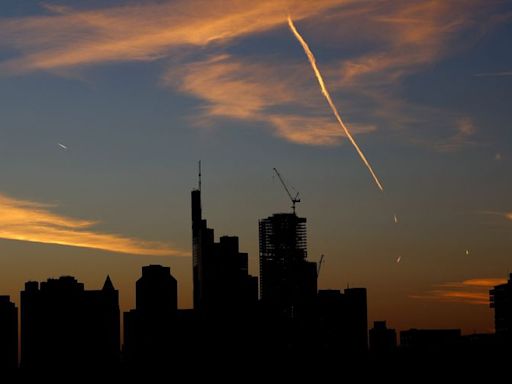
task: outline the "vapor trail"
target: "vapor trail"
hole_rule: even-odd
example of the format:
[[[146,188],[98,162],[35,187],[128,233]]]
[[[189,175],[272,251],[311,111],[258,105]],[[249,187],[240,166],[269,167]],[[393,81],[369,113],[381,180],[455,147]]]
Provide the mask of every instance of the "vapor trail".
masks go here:
[[[288,16],[288,23],[291,30],[302,46],[307,56],[318,81],[320,88],[339,124],[354,147],[371,174],[374,180],[381,191],[383,191],[383,187],[382,185],[365,156],[357,144],[346,126],[343,122],[335,106],[327,89],[322,76],[317,66],[315,57],[314,56],[308,45],[297,30],[290,16]]]

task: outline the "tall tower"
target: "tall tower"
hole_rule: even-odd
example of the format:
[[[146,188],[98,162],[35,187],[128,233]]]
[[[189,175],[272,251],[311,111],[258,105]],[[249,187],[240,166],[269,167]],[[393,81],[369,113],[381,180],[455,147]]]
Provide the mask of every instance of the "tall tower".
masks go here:
[[[284,313],[314,300],[317,291],[316,280],[316,263],[307,261],[307,246],[306,219],[298,217],[295,213],[279,213],[259,221],[260,271],[260,298],[267,306],[276,310],[280,313]]]
[[[140,365],[144,366],[168,364],[177,350],[177,344],[180,336],[177,327],[177,280],[172,276],[170,268],[159,265],[142,266],[142,277],[136,281],[136,309],[124,313],[124,356],[128,364],[135,366]]]
[[[490,306],[494,309],[495,327],[495,332],[498,337],[509,342],[512,342],[512,274],[510,274],[508,282],[506,283],[495,286],[490,292]]]
[[[202,219],[201,194],[201,162],[199,162],[199,180],[197,189],[192,190],[191,194],[192,212],[192,240],[193,262],[193,299],[194,309],[199,310],[204,299],[205,291],[204,287],[205,265],[205,257],[207,257],[208,237],[210,237],[213,243],[213,231],[208,229],[206,221]]]
[[[17,368],[18,362],[18,310],[14,303],[10,301],[10,296],[0,296],[0,372],[8,372]]]
[[[204,313],[213,314],[211,313],[222,314],[244,311],[246,307],[254,304],[257,300],[257,278],[248,275],[248,254],[239,252],[239,244],[238,237],[230,236],[222,236],[219,242],[214,242],[214,229],[208,228],[206,220],[202,218],[201,197],[201,168],[199,162],[199,178],[198,189],[191,191],[192,209],[193,274],[193,289],[194,309]]]

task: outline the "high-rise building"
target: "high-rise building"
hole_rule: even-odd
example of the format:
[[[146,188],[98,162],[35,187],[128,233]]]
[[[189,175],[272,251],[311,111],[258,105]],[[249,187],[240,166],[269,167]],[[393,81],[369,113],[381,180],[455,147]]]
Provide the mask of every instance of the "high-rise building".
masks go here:
[[[510,274],[508,282],[494,287],[490,292],[490,304],[491,308],[494,308],[495,328],[496,335],[501,338],[512,341],[512,274]]]
[[[3,372],[15,369],[18,364],[18,315],[17,308],[13,302],[11,302],[9,296],[0,296],[0,372]]]
[[[380,354],[385,354],[391,352],[395,350],[397,345],[397,338],[395,329],[387,328],[386,321],[374,321],[374,327],[369,331],[370,345],[370,349],[373,353]]]
[[[171,275],[170,268],[159,265],[142,266],[142,277],[137,280],[136,285],[136,309],[148,313],[168,314],[175,315],[177,308],[177,300],[178,296],[177,289],[177,280]]]
[[[342,354],[346,356],[359,356],[367,352],[368,348],[367,307],[366,292],[366,288],[346,288],[343,294],[340,290],[319,290],[317,301],[317,313],[318,321],[319,337],[324,348],[336,353]]]
[[[259,242],[260,282],[260,297],[265,306],[281,314],[292,317],[296,315],[296,310],[313,302],[316,298],[317,288],[316,263],[307,261],[307,246],[306,219],[298,217],[295,213],[279,213],[259,221]]]
[[[176,324],[177,306],[177,280],[171,275],[170,268],[158,265],[142,266],[142,277],[136,281],[136,309],[124,313],[124,354],[126,361],[130,364],[139,364],[146,365],[161,364],[170,359],[177,346],[173,342],[177,338],[172,336],[177,334]]]
[[[49,369],[67,367],[107,368],[115,366],[119,361],[120,328],[118,291],[114,287],[108,275],[101,290],[85,291],[84,285],[71,276],[65,276],[57,279],[49,279],[45,282],[27,282],[21,294],[21,364],[23,368],[42,368]]]
[[[201,190],[192,190],[191,196],[192,200],[192,229],[193,251],[193,292],[194,308],[202,313],[221,313],[243,311],[249,306],[257,302],[257,278],[248,275],[248,258],[247,253],[240,253],[238,237],[226,236],[221,237],[219,242],[214,242],[214,230],[207,227],[207,221],[202,218],[201,197]]]
[[[346,302],[347,316],[347,322],[346,326],[349,331],[348,334],[348,342],[354,350],[362,353],[368,351],[368,331],[367,308],[367,297],[366,288],[348,288],[344,290],[344,294]]]

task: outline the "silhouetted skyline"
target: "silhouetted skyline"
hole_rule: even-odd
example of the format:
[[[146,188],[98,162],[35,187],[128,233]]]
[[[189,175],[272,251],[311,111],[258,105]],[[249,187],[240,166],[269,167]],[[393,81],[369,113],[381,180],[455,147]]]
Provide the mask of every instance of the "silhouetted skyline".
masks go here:
[[[316,263],[325,255],[317,288],[367,287],[368,323],[385,320],[397,333],[409,329],[461,328],[463,334],[492,332],[495,315],[489,308],[489,288],[505,283],[512,266],[512,209],[510,204],[512,153],[512,98],[511,1],[491,0],[445,1],[378,0],[143,0],[6,0],[0,10],[0,292],[20,308],[19,293],[25,282],[70,275],[88,287],[101,288],[107,273],[115,284],[122,313],[137,308],[133,284],[140,276],[142,265],[166,265],[179,283],[177,301],[180,309],[194,309],[193,252],[190,236],[190,189],[196,185],[196,163],[203,159],[202,209],[209,228],[215,228],[215,243],[235,248],[233,240],[221,240],[219,235],[238,238],[237,258],[244,270],[246,253],[250,291],[259,275],[259,220],[290,211],[290,202],[273,169],[278,169],[293,196],[300,192],[296,217],[307,218],[308,262]],[[333,105],[385,188],[380,191],[332,112]],[[288,16],[308,46],[333,104],[328,106],[305,50],[289,27]]]
[[[194,295],[197,299],[194,310],[178,309],[178,282],[167,266],[153,264],[142,267],[142,276],[135,282],[136,308],[124,313],[124,336],[121,343],[121,322],[118,292],[108,274],[101,290],[85,290],[84,284],[71,276],[50,278],[43,282],[27,281],[21,293],[20,324],[21,356],[20,367],[24,372],[55,371],[66,369],[113,370],[154,369],[189,361],[225,364],[225,360],[249,363],[259,354],[264,354],[266,361],[259,365],[269,369],[276,360],[292,361],[312,351],[316,352],[315,359],[341,359],[346,362],[381,364],[397,358],[416,363],[436,361],[452,354],[490,361],[504,357],[512,342],[512,275],[507,283],[495,286],[489,293],[495,314],[495,334],[462,336],[461,329],[410,329],[401,331],[399,349],[395,330],[387,328],[386,321],[376,321],[373,328],[368,332],[367,288],[347,287],[344,291],[317,289],[318,268],[316,263],[307,261],[307,243],[306,218],[297,217],[296,213],[276,214],[259,221],[261,296],[258,301],[258,280],[248,274],[247,254],[240,253],[237,236],[221,236],[219,242],[215,242],[214,233],[202,216],[200,188],[191,193],[192,226]],[[18,367],[18,326],[17,309],[7,296],[0,296],[0,366],[8,371]],[[222,358],[218,355],[222,346]]]

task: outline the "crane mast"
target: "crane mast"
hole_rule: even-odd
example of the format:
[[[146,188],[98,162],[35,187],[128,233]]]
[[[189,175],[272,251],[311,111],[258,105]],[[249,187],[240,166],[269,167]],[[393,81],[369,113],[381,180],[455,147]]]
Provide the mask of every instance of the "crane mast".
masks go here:
[[[292,195],[289,190],[281,175],[275,167],[273,169],[275,173],[278,177],[282,185],[289,197],[292,203],[292,208],[294,215],[295,213],[296,207],[296,203],[300,202],[299,193],[297,192],[295,196],[292,196]]]

